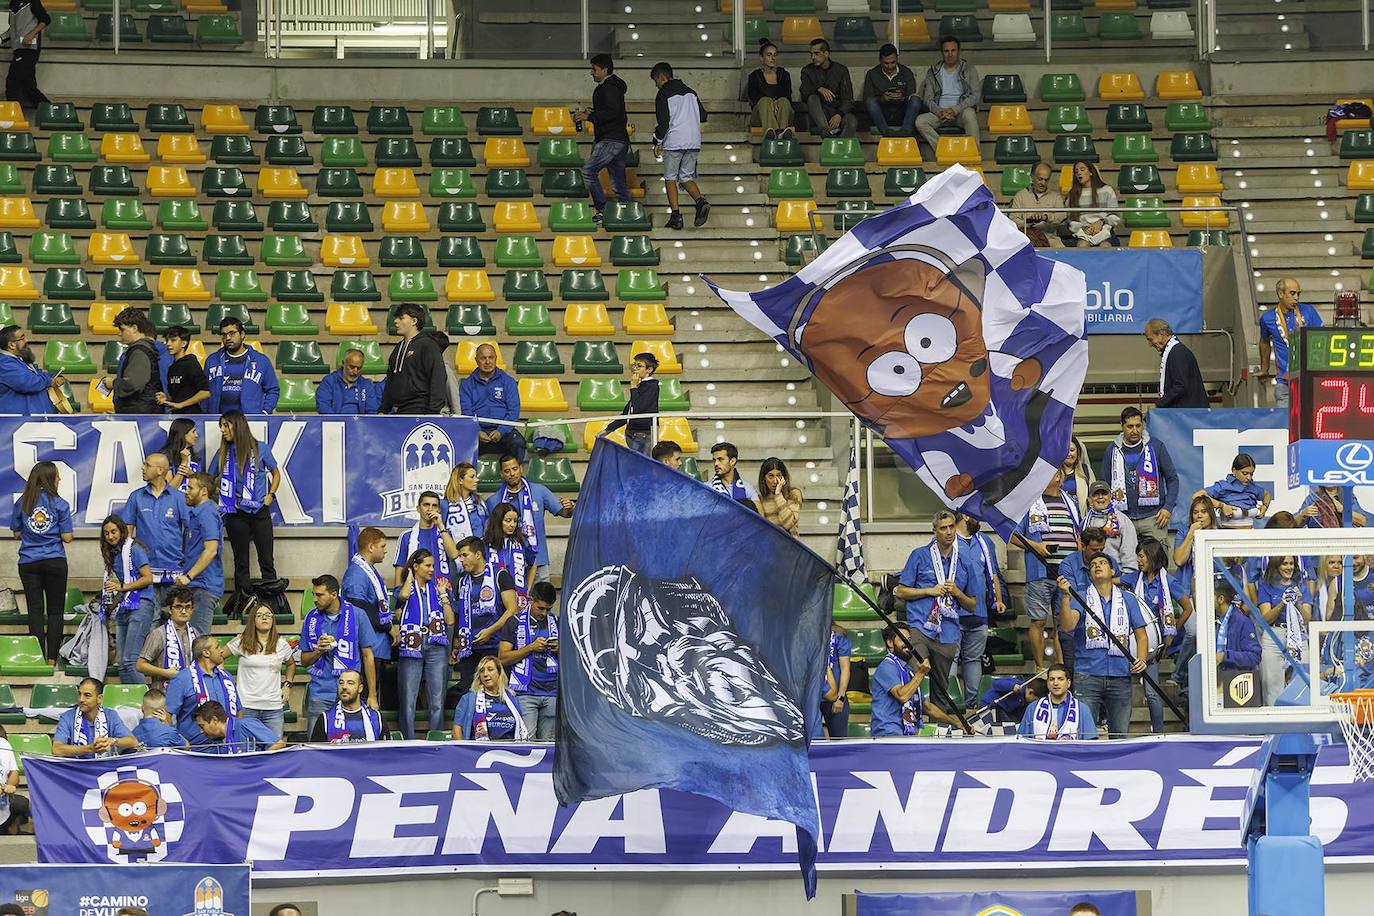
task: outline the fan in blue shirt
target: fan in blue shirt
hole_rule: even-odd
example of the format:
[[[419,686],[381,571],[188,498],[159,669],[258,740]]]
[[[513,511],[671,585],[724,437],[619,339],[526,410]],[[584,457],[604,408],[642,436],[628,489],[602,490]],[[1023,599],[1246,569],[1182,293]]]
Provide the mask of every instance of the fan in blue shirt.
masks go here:
[[[193,714],[194,720],[210,743],[205,745],[199,745],[193,748],[199,752],[221,754],[236,754],[279,749],[285,746],[285,741],[278,738],[270,726],[258,719],[250,717],[230,719],[222,705],[215,701],[207,701],[196,708]]]
[[[1241,452],[1233,461],[1231,471],[1226,477],[1194,495],[1206,495],[1211,499],[1219,515],[1222,528],[1243,529],[1253,528],[1258,520],[1267,513],[1272,497],[1270,491],[1254,482],[1256,463],[1250,455]]]
[[[152,688],[145,693],[142,703],[142,718],[132,731],[133,736],[138,739],[140,746],[147,748],[183,748],[187,746],[186,740],[176,729],[172,723],[172,717],[167,710],[164,690]]]
[[[574,504],[570,499],[556,497],[547,487],[524,480],[522,463],[513,455],[506,455],[500,461],[500,471],[504,484],[485,502],[489,512],[502,502],[510,502],[521,514],[521,523],[524,527],[527,541],[536,546],[538,571],[536,579],[547,580],[549,573],[550,555],[544,528],[544,513],[567,518],[572,518]]]
[[[130,493],[122,514],[130,529],[130,537],[134,537],[147,548],[156,585],[165,585],[184,570],[184,529],[190,517],[184,493],[169,484],[170,468],[166,454],[154,452],[147,455],[142,465],[142,478],[147,485]]]

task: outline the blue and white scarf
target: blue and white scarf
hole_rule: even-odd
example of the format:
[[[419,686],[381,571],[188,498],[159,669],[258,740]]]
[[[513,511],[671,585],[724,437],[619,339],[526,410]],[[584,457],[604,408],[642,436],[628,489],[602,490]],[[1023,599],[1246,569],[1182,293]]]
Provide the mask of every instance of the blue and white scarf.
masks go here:
[[[525,693],[529,689],[532,673],[534,653],[530,653],[520,660],[511,670],[510,679],[511,686],[517,694]],[[537,629],[533,624],[531,612],[526,609],[518,615],[517,620],[515,649],[521,649],[533,642],[536,637]],[[556,617],[551,613],[544,618],[549,640],[557,640],[559,631]],[[547,673],[556,675],[558,668],[557,656],[547,652],[539,653],[545,656],[545,669]],[[832,633],[832,653],[834,637]]]
[[[435,578],[439,584],[435,587],[449,588],[451,581],[450,563],[440,533],[442,529],[439,524],[429,528],[421,528],[419,521],[410,530],[408,551],[412,556],[415,551],[422,548],[430,551],[434,558],[435,566]],[[401,557],[399,565],[404,565],[408,557]]]
[[[911,698],[901,706],[901,727],[903,736],[914,736],[918,734],[922,725],[922,695],[919,687]],[[887,659],[894,663],[898,670],[899,682],[903,684],[907,683],[913,678],[914,674],[910,665],[893,653],[888,653]]]
[[[190,474],[194,474],[199,472],[203,469],[201,463],[193,458],[186,463],[190,473],[182,476],[182,480],[178,488],[183,494],[188,491],[189,479]],[[168,455],[169,461],[172,465],[172,469],[173,473],[177,473],[180,466],[173,461],[173,456]]]
[[[1137,507],[1151,507],[1160,505],[1162,501],[1158,461],[1150,439],[1146,437],[1142,439],[1140,456],[1137,468]],[[1128,511],[1128,501],[1125,496],[1126,478],[1124,451],[1123,445],[1118,442],[1110,446],[1111,460],[1111,487],[1115,506],[1123,511]],[[1119,500],[1115,494],[1122,494]]]
[[[333,706],[326,728],[326,738],[331,743],[344,743],[359,740],[348,726],[348,720],[341,700]],[[382,722],[379,712],[364,704],[361,708],[361,725],[364,733],[361,740],[376,741],[382,732]]]
[[[424,644],[449,646],[446,623],[435,583],[432,579],[423,586],[414,584],[401,614],[399,647],[401,658],[422,658]]]
[[[219,680],[226,696],[226,710],[231,720],[238,714],[239,704],[239,696],[234,680],[223,667],[217,666],[211,674]],[[210,699],[205,683],[203,673],[198,663],[193,662],[190,667],[193,688],[197,697],[197,706],[206,702]]]
[[[128,584],[138,578],[133,565],[132,552],[134,542],[132,538],[126,537],[121,547],[120,560],[120,574],[116,576],[106,575],[118,584]],[[124,614],[137,609],[144,594],[144,589],[123,592],[119,605],[119,613]]]
[[[1286,647],[1297,661],[1303,661],[1307,642],[1307,620],[1302,616],[1301,607],[1302,589],[1298,584],[1286,586],[1281,597],[1285,618],[1285,625],[1287,634]],[[1284,659],[1285,669],[1292,666],[1286,655]]]
[[[933,537],[928,547],[931,562],[938,586],[957,577],[960,539],[956,536],[951,547],[947,565],[940,551],[938,543]],[[921,628],[932,638],[938,637],[943,620],[958,621],[958,611],[953,595],[934,597],[932,607]]]
[[[360,655],[357,637],[357,619],[358,609],[340,598],[339,620],[333,648],[320,654],[310,668],[311,675],[326,679],[335,677],[344,670],[360,670]],[[303,626],[303,639],[312,649],[316,648],[321,635],[325,614],[317,608],[313,608],[306,616]]]
[[[995,551],[987,541],[985,536],[980,533],[976,533],[968,539],[972,545],[976,545],[980,552],[986,589],[986,602],[988,610],[991,611],[995,599],[994,590],[998,580]]]
[[[87,722],[79,706],[73,708],[75,715],[72,736],[72,744],[78,746],[89,746],[94,744],[95,739],[109,736],[109,728],[106,709],[102,707],[97,711],[96,721],[92,723]]]
[[[1105,618],[1102,597],[1095,586],[1086,589],[1087,606],[1091,612],[1086,623],[1086,635],[1084,649],[1095,650],[1107,649],[1109,655],[1121,657],[1123,654],[1117,643],[1109,639],[1107,634],[1101,630],[1099,622]],[[1105,622],[1109,626],[1111,633],[1124,642],[1130,631],[1129,617],[1122,590],[1113,584],[1110,599],[1110,610]]]
[[[1143,607],[1152,611],[1159,623],[1162,635],[1165,640],[1173,638],[1177,632],[1174,615],[1174,609],[1169,577],[1164,571],[1155,572],[1153,580],[1143,571],[1138,574],[1133,591]],[[1157,582],[1156,600],[1148,599],[1149,585]]]
[[[373,588],[376,598],[379,623],[384,627],[390,627],[393,622],[393,613],[386,586],[380,574],[374,566],[363,558],[360,554],[355,554],[350,561],[366,575]]]
[[[507,570],[511,575],[522,607],[528,607],[528,572],[529,562],[525,545],[508,537],[499,552],[488,547],[488,566],[499,566]]]
[[[536,522],[538,518],[532,495],[532,488],[529,482],[521,480],[521,489],[518,494],[513,494],[504,483],[498,494],[497,503],[509,502],[515,505],[520,514],[522,527],[524,531],[526,542],[537,557],[540,548],[539,537]],[[512,494],[518,498],[512,499]]]
[[[482,537],[485,527],[485,506],[474,494],[455,501],[444,500],[441,506],[441,517],[446,528],[456,543],[467,537],[473,536]]]
[[[250,455],[245,465],[241,485],[236,481],[237,469],[235,447],[232,443],[227,446],[228,450],[221,476],[219,504],[223,513],[243,512],[248,513],[255,512],[262,508],[263,500],[258,494],[259,456],[256,452]]]
[[[465,657],[472,652],[471,638],[474,622],[480,620],[493,622],[501,613],[500,597],[497,587],[496,574],[498,567],[488,557],[479,580],[465,571],[459,583],[459,619],[464,639],[460,657]]]
[[[1032,723],[1035,737],[1048,740],[1076,740],[1079,736],[1080,710],[1077,698],[1071,692],[1066,695],[1066,699],[1063,705],[1064,715],[1062,722],[1057,720],[1054,705],[1048,695],[1038,700],[1033,714]]]
[[[1028,514],[1028,531],[1032,534],[1043,535],[1051,531],[1050,516],[1043,492],[1033,501]],[[1059,495],[1065,507],[1074,529],[1075,536],[1081,531],[1082,526],[1076,501],[1072,498],[1061,488]]]
[[[1239,599],[1232,601],[1218,624],[1218,630],[1216,638],[1217,652],[1222,655],[1224,663],[1227,649],[1229,634],[1229,626],[1232,615],[1239,610]]]
[[[712,477],[711,485],[716,491],[728,496],[735,501],[748,498],[748,492],[741,477],[736,473],[733,482],[727,484],[719,474]]]
[[[469,734],[474,741],[489,741],[488,710],[492,699],[484,689],[478,688],[476,692],[473,717]],[[508,689],[502,691],[501,697],[513,721],[514,729],[513,740],[520,741],[528,739],[528,733],[517,706]]]
[[[187,666],[188,662],[182,656],[181,644],[178,638],[174,621],[169,616],[164,623],[164,668],[178,671]],[[187,627],[187,646],[193,645],[199,634],[188,622]]]

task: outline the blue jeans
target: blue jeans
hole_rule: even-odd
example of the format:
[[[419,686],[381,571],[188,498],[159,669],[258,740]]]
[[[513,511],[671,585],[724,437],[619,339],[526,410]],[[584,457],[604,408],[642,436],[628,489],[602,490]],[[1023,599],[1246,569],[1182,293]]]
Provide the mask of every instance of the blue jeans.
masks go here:
[[[449,646],[425,645],[420,658],[401,657],[398,661],[398,685],[400,729],[405,740],[414,738],[414,712],[421,679],[425,680],[428,714],[428,729],[444,729],[444,700],[450,672],[448,662]]]
[[[554,737],[557,709],[557,695],[543,696],[521,694],[518,698],[524,724],[530,740],[553,741]]]
[[[639,432],[626,430],[626,441],[627,445],[630,449],[646,456],[650,454],[650,435],[648,431]]]
[[[192,592],[193,598],[193,609],[190,623],[200,635],[210,634],[212,628],[214,611],[217,606],[221,596],[214,594],[206,589],[194,588]]]
[[[1101,732],[1103,722],[1107,723],[1108,738],[1122,738],[1128,734],[1132,704],[1132,678],[1128,676],[1110,676],[1079,674],[1075,676],[1072,686],[1073,691],[1080,701],[1088,705]]]
[[[1146,705],[1149,712],[1152,734],[1163,734],[1163,703],[1161,697],[1150,684],[1150,680],[1143,680],[1142,683]],[[1159,678],[1159,662],[1157,660],[1148,664],[1145,673],[1157,683]]]
[[[898,130],[897,136],[915,137],[915,122],[923,107],[920,97],[911,96],[904,102],[885,102],[876,97],[871,97],[865,100],[867,112],[873,126],[886,136],[890,130]],[[900,128],[895,122],[900,118]]]
[[[146,684],[146,678],[136,670],[137,659],[152,625],[154,609],[153,599],[144,597],[136,608],[126,612],[120,612],[115,615],[117,656],[121,684]]]
[[[315,717],[323,715],[337,703],[337,696],[329,698],[318,696],[308,689],[305,713],[305,724],[307,737],[313,728]]]
[[[631,198],[626,179],[626,158],[629,148],[628,143],[616,140],[598,140],[594,144],[582,171],[583,177],[589,189],[593,206],[598,211],[603,209],[607,202],[599,180],[599,173],[604,168],[608,169],[617,199],[628,202]]]
[[[981,704],[981,680],[983,671],[982,658],[986,648],[988,629],[986,623],[973,629],[965,628],[961,630],[961,639],[957,663],[960,669],[962,684],[965,709],[977,709]]]
[[[259,720],[270,727],[279,739],[284,737],[284,709],[264,710],[242,707],[243,718],[254,718]]]

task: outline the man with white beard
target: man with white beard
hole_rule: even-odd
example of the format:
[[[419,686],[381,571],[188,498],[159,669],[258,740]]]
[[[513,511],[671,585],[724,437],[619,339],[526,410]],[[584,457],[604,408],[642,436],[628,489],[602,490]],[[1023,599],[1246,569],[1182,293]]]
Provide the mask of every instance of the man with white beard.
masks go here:
[[[45,415],[54,412],[48,389],[60,389],[63,382],[61,372],[55,376],[36,366],[36,358],[29,344],[25,330],[16,325],[9,325],[0,330],[0,414],[31,415]]]

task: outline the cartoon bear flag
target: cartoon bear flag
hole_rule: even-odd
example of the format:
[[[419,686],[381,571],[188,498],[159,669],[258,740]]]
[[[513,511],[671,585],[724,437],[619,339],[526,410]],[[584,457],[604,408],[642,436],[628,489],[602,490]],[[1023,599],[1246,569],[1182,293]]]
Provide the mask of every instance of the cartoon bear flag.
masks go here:
[[[728,305],[799,359],[844,404],[882,437],[951,508],[970,513],[1007,537],[1043,491],[1067,453],[1073,414],[1087,368],[1088,346],[1085,337],[1085,278],[1077,268],[1037,255],[1029,241],[998,208],[979,175],[956,165],[930,180],[908,200],[864,220],[785,282],[754,293],[725,290],[702,277]]]

